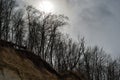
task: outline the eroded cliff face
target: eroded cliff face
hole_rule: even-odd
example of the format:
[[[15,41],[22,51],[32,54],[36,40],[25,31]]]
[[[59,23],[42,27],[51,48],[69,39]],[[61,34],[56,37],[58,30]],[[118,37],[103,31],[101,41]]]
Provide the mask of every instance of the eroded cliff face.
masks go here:
[[[53,74],[46,69],[47,68],[41,67],[38,69],[37,66],[35,66],[33,62],[30,60],[26,58],[24,58],[20,55],[14,50],[13,49],[0,47],[0,80],[58,80],[58,77],[54,74]]]
[[[6,68],[2,68],[0,71],[0,80],[21,80],[21,78],[18,73],[13,70]]]
[[[67,72],[63,74],[60,74],[53,69],[47,62],[43,60],[38,56],[34,54],[33,53],[26,50],[11,48],[8,45],[7,47],[2,45],[2,48],[0,45],[0,80],[87,80],[84,75],[80,74],[76,72],[70,71],[72,72]]]

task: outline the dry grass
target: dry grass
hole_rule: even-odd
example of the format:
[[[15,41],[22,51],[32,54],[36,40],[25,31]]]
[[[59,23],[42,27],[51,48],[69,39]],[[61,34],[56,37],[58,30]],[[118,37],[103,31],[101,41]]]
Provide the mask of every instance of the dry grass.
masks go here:
[[[14,71],[14,74],[16,73],[21,79],[22,80],[86,80],[85,76],[82,75],[84,74],[80,74],[75,72],[68,72],[64,73],[61,75],[61,79],[57,79],[60,78],[58,73],[48,64],[43,60],[40,58],[28,52],[26,54],[22,54],[26,52],[22,51],[16,50],[10,48],[0,47],[0,71],[4,69],[10,71],[10,70]],[[16,75],[12,75],[15,76],[16,76]]]
[[[42,68],[38,70],[34,64],[29,59],[25,59],[18,55],[16,51],[12,49],[8,48],[0,48],[0,64],[7,68],[14,69],[14,72],[15,70],[18,74],[19,72],[19,74],[23,80],[57,80],[57,77],[56,76],[52,74],[44,68]]]

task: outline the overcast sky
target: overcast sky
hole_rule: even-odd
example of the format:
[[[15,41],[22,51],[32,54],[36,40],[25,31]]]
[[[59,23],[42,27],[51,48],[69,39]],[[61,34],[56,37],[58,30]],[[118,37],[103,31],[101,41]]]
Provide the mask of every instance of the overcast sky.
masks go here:
[[[88,45],[93,45],[91,46],[97,45],[104,48],[104,49],[107,53],[111,53],[113,55],[120,55],[120,0],[47,0],[50,1],[54,4],[55,8],[55,13],[64,14],[70,18],[69,23],[70,23],[69,26],[63,31],[68,33],[75,39],[77,39],[78,35],[83,36],[84,36]],[[40,0],[27,0],[29,3],[37,7],[38,8]]]

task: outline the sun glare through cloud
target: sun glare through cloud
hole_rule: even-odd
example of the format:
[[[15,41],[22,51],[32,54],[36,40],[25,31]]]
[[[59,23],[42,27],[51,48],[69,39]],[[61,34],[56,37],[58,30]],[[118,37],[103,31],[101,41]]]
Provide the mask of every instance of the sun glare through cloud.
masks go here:
[[[41,1],[39,5],[41,11],[43,11],[47,13],[50,13],[54,11],[54,4],[52,2],[45,0],[46,1]]]

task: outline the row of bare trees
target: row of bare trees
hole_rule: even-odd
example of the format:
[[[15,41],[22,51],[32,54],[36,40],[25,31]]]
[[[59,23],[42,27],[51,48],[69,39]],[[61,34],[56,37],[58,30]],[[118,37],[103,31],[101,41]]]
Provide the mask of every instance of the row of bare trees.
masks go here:
[[[98,48],[99,47],[93,47],[95,48],[90,49],[92,48],[88,48],[84,54],[84,60],[83,58],[84,62],[84,65],[83,63],[84,69],[81,69],[86,71],[84,72],[86,72],[89,79],[92,80],[120,80],[120,58],[116,59],[113,59],[109,56],[111,55],[106,54],[103,50]]]
[[[93,47],[87,47],[85,44],[84,38],[80,39],[77,40],[79,41],[74,41],[66,35],[62,34],[59,30],[59,28],[64,27],[67,23],[68,17],[64,16],[65,15],[45,14],[44,12],[40,12],[40,11],[36,9],[31,6],[28,6],[21,8],[18,6],[15,0],[0,0],[0,39],[13,42],[14,43],[21,46],[26,46],[26,47],[29,51],[33,51],[36,55],[41,56],[41,58],[45,60],[59,72],[73,71],[77,72],[81,72],[85,73],[88,79],[89,80],[120,80],[120,58],[116,59],[112,59],[109,55],[104,52],[104,50],[96,46],[92,48]]]

